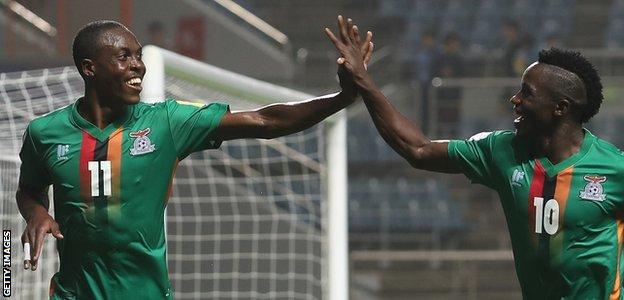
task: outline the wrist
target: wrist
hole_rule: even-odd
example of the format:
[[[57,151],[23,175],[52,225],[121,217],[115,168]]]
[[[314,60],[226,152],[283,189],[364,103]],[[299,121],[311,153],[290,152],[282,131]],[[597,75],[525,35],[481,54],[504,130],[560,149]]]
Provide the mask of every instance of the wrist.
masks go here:
[[[34,205],[31,209],[29,213],[26,213],[28,214],[24,216],[26,223],[30,223],[30,221],[34,219],[43,214],[48,214],[47,210],[42,206],[40,205]]]
[[[357,86],[353,86],[349,88],[343,88],[338,94],[338,98],[340,98],[340,101],[346,102],[348,104],[354,102],[358,94]]]
[[[357,87],[359,93],[361,94],[372,91],[376,89],[375,84],[371,77],[370,77],[367,73],[360,76],[356,76],[354,79],[354,82]]]

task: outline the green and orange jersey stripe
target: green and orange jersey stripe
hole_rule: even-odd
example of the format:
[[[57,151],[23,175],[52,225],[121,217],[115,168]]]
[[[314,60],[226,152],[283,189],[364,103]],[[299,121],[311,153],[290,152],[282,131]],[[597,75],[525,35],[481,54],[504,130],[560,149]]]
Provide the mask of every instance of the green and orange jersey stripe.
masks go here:
[[[559,172],[555,177],[548,178],[545,170],[539,161],[535,161],[534,171],[530,187],[528,203],[529,217],[529,229],[534,242],[537,249],[539,258],[546,260],[550,259],[551,255],[558,255],[563,251],[564,239],[565,229],[564,231],[565,214],[567,206],[567,201],[570,195],[574,170],[573,165]],[[544,198],[543,206],[549,199],[555,199],[559,206],[558,232],[552,236],[544,232],[539,235],[535,233],[536,219],[534,200],[535,196]],[[616,232],[618,249],[617,250],[617,260],[616,275],[610,295],[609,300],[620,299],[622,292],[620,268],[622,247],[624,242],[624,214],[619,214],[615,220],[617,228]],[[545,261],[543,265],[548,265]]]
[[[556,177],[548,178],[546,171],[539,161],[535,161],[534,171],[530,187],[528,201],[528,214],[529,220],[528,224],[531,235],[543,258],[549,258],[551,253],[559,253],[562,249],[564,237],[563,236],[563,228],[566,208],[571,186],[574,168],[572,166],[565,169],[558,173]],[[557,201],[559,209],[558,232],[551,237],[548,233],[543,233],[539,236],[535,234],[536,219],[535,206],[534,201],[535,197],[540,197],[544,199],[541,205],[545,205],[548,200],[553,199]]]
[[[624,240],[624,213],[619,213],[616,218],[617,230],[616,232],[617,236],[618,245],[617,252],[617,260],[616,277],[614,281],[613,287],[609,299],[612,300],[620,299],[621,295],[621,271],[620,267],[622,247]]]
[[[119,211],[121,192],[121,162],[122,158],[123,126],[116,130],[104,141],[100,141],[88,133],[83,131],[79,166],[80,182],[80,191],[81,197],[87,204],[95,206],[96,220],[106,223],[108,218],[113,217],[119,217]],[[111,196],[92,196],[92,177],[88,165],[90,161],[111,161]],[[100,195],[103,195],[104,184],[103,180],[103,176],[98,176]]]
[[[109,135],[107,154],[108,161],[111,161],[111,195],[108,200],[109,212],[109,218],[120,218],[121,190],[122,192],[121,183],[121,166],[122,158],[123,128],[122,126]]]

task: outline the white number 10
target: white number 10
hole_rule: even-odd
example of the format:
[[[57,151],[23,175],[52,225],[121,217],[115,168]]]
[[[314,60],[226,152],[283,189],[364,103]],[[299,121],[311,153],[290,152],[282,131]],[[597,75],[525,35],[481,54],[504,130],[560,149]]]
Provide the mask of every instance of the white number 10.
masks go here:
[[[535,215],[535,233],[542,233],[542,227],[548,234],[552,235],[556,233],[558,229],[559,221],[559,206],[558,202],[554,199],[549,199],[543,207],[544,198],[540,197],[534,197]]]
[[[112,192],[111,183],[111,161],[88,161],[88,169],[91,174],[91,196],[100,196],[99,179],[100,171],[104,172],[103,173],[103,196],[111,196]]]

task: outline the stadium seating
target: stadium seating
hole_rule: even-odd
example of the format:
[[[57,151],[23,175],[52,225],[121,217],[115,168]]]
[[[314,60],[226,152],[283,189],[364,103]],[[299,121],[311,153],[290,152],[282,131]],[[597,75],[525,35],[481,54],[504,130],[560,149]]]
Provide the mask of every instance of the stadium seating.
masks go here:
[[[373,177],[365,179],[355,179],[350,182],[349,193],[349,219],[351,232],[375,232],[387,235],[392,233],[405,232],[429,232],[434,231],[438,232],[460,228],[462,224],[462,210],[460,205],[452,200],[449,194],[449,188],[442,182],[431,179],[419,180],[404,178]]]
[[[615,48],[620,48],[624,47],[624,0],[614,0],[612,6],[609,17],[609,21],[607,29],[605,33],[605,41],[604,45],[608,48],[614,49]]]
[[[514,20],[518,22],[522,33],[531,34],[538,45],[550,37],[556,36],[563,40],[569,35],[572,25],[575,0],[566,1],[562,0],[547,1],[543,0],[511,0],[507,1],[485,0],[474,0],[466,1],[456,0],[438,1],[418,0],[412,2],[412,6],[407,13],[393,15],[406,18],[406,44],[414,43],[408,40],[418,38],[423,30],[435,30],[440,39],[450,32],[457,32],[468,45],[471,51],[478,52],[495,49],[501,46],[500,26],[506,20]]]

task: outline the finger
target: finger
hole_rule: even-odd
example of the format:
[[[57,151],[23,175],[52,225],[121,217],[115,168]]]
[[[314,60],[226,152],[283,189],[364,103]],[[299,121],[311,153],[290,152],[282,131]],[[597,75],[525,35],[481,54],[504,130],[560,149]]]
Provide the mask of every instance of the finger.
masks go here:
[[[354,25],[353,24],[352,29],[354,35],[355,41],[358,46],[361,46],[361,40],[358,27],[356,26],[358,25]]]
[[[29,242],[29,266],[28,266],[31,270],[33,266],[33,256],[36,243],[36,232],[31,228],[29,231],[28,229],[27,238]]]
[[[369,63],[372,57],[373,49],[374,51],[374,46],[373,42],[369,42],[369,46],[368,49],[365,54],[364,61],[365,66],[367,66]]]
[[[344,42],[348,42],[348,35],[346,25],[344,19],[340,14],[338,17],[338,27],[340,31],[341,40]]]
[[[37,234],[34,247],[34,254],[31,261],[32,265],[31,270],[34,271],[37,269],[38,263],[42,251],[45,235],[48,233],[44,230],[42,229],[37,231]]]
[[[372,32],[369,31],[368,30],[363,44],[358,44],[362,46],[361,51],[364,53],[366,53],[371,50],[368,48],[370,47],[372,39]]]
[[[347,30],[348,36],[350,40],[350,41],[355,42],[355,39],[353,29],[354,23],[353,25],[353,20],[350,18],[348,18],[347,23]]]
[[[337,63],[340,65],[342,65],[345,61],[346,60],[342,57],[341,57],[337,59]]]
[[[30,251],[31,247],[29,246],[31,245],[25,232],[22,236],[23,254],[24,252],[23,265],[24,269],[29,269],[31,265],[30,262],[31,258]]]
[[[325,33],[335,46],[338,47],[339,40],[337,39],[333,33],[329,28],[325,28]]]
[[[63,239],[64,237],[61,232],[59,227],[58,223],[54,222],[51,229],[51,233],[55,238],[59,239]]]

